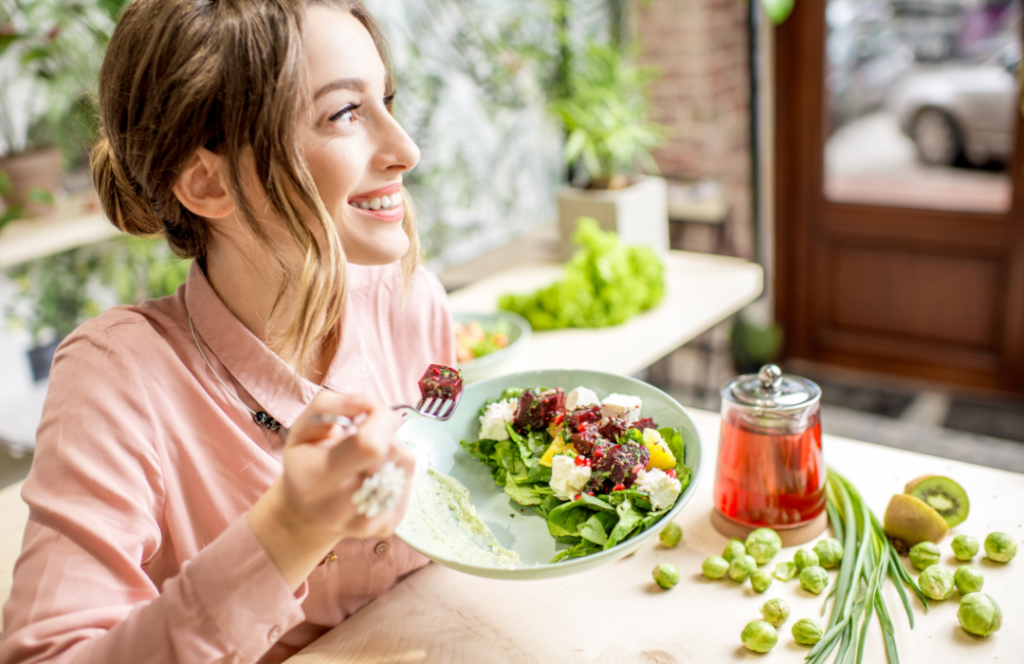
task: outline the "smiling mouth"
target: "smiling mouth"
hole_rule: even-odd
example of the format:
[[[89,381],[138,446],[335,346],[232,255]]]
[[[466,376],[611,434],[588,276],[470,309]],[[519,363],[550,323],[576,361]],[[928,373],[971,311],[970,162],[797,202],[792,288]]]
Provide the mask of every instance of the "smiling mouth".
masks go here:
[[[351,206],[364,210],[387,210],[392,209],[402,204],[402,198],[400,192],[392,195],[386,195],[362,201],[358,203],[354,202],[350,202]]]

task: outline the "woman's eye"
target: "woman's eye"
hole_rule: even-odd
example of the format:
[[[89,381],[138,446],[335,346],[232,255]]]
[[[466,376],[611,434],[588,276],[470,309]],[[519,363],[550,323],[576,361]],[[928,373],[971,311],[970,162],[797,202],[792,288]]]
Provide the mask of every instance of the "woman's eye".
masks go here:
[[[344,124],[351,124],[355,118],[354,112],[358,107],[358,105],[347,105],[328,118],[330,122],[336,122]]]

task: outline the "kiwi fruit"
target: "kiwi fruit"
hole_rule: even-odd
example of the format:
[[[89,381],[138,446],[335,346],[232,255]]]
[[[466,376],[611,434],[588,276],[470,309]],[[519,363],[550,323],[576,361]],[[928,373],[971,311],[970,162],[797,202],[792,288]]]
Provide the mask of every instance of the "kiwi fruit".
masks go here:
[[[885,512],[883,529],[899,553],[905,553],[914,545],[923,541],[939,542],[949,532],[949,527],[939,513],[926,503],[910,494],[894,494]]]
[[[962,487],[952,479],[946,477],[933,475],[926,475],[913,480],[906,485],[905,492],[925,502],[939,513],[951,529],[961,523],[967,518],[969,511],[969,501],[966,493]]]

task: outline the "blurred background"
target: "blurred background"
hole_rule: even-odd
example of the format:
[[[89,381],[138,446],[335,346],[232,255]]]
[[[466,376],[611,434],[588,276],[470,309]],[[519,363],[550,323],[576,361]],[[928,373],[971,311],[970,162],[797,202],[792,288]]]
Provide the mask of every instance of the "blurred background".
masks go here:
[[[771,360],[823,384],[826,432],[1024,472],[1024,152],[1021,134],[1021,0],[519,0],[367,0],[391,39],[399,92],[395,114],[422,150],[422,161],[405,179],[419,210],[425,260],[451,291],[520,261],[565,258],[557,211],[572,190],[615,189],[618,174],[631,186],[646,178],[665,182],[646,196],[664,197],[668,249],[728,255],[759,263],[765,270],[765,293],[757,302],[650,366],[640,375],[691,406],[719,410],[718,389],[731,378]],[[0,487],[23,477],[29,466],[54,345],[83,320],[109,307],[173,293],[189,267],[157,239],[122,239],[102,217],[90,189],[86,157],[97,126],[92,94],[106,44],[125,1],[119,0],[0,0],[0,229]],[[613,133],[622,151],[605,149]]]

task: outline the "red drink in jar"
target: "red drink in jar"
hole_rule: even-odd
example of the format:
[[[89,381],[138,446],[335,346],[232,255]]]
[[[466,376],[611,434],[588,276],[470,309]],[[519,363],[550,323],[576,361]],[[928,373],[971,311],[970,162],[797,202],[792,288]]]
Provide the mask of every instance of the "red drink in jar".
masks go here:
[[[822,453],[820,416],[815,415],[813,425],[802,432],[786,433],[758,430],[736,417],[722,421],[716,477],[714,488],[714,506],[725,516],[742,525],[783,527],[800,525],[816,518],[825,507],[825,470]]]
[[[811,381],[793,376],[783,377],[777,366],[767,364],[758,375],[741,376],[722,390],[722,421],[714,491],[714,507],[724,517],[743,526],[783,528],[800,526],[811,522],[822,514],[826,503],[825,490],[826,474],[821,441],[820,388]]]

